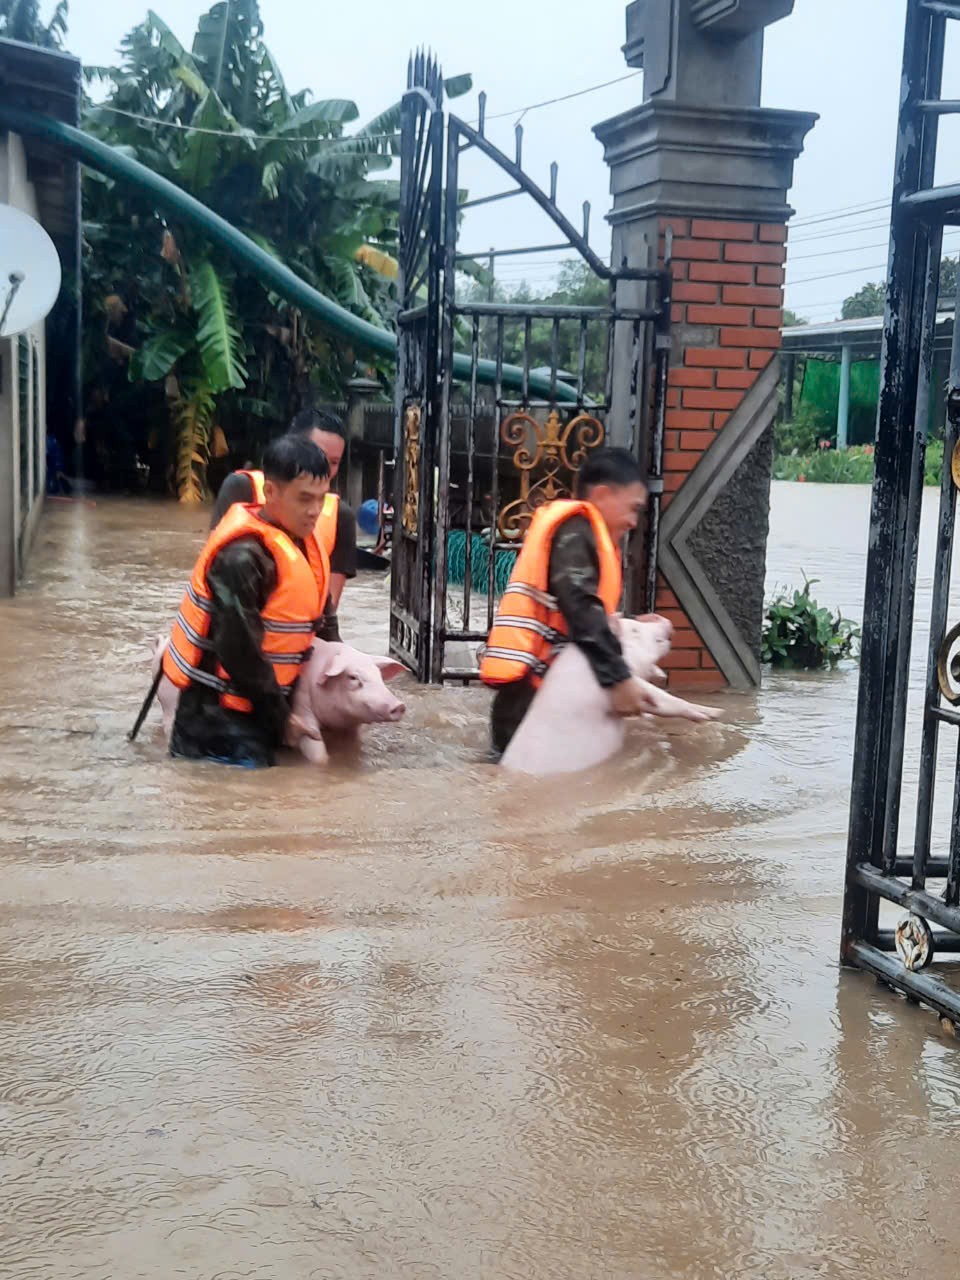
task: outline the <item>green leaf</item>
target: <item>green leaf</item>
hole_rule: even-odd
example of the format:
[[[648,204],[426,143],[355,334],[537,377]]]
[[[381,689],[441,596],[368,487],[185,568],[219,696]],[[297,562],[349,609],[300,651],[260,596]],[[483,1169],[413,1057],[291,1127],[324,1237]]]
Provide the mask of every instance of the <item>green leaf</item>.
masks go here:
[[[129,367],[129,378],[131,382],[139,381],[156,382],[165,378],[171,371],[176,363],[192,344],[192,336],[183,332],[169,331],[152,336],[139,348],[131,359]]]
[[[160,47],[174,59],[177,65],[173,74],[197,97],[204,97],[207,92],[207,86],[204,82],[200,69],[197,64],[164,21],[152,10],[148,10],[145,26],[156,32],[160,38]]]
[[[308,137],[322,137],[328,135],[343,125],[358,118],[359,113],[355,103],[344,99],[331,99],[314,103],[297,112],[277,130],[282,134],[300,134],[306,132]]]
[[[204,261],[191,273],[190,282],[193,306],[198,318],[197,342],[200,349],[207,381],[214,394],[230,388],[245,388],[247,377],[242,336],[235,317],[229,292],[210,261]]]
[[[473,86],[473,79],[471,74],[465,74],[456,76],[444,80],[444,91],[446,98],[453,99],[464,95],[470,92]]]
[[[255,144],[227,110],[214,92],[210,90],[198,106],[190,123],[199,130],[213,130],[222,133],[234,133],[238,139],[237,143],[207,132],[188,134],[184,146],[181,170],[183,181],[198,192],[207,189],[220,174],[221,157],[229,152],[235,159],[238,143],[244,144],[243,149],[255,150]]]
[[[261,44],[261,54],[260,71],[266,83],[272,87],[272,91],[283,106],[285,117],[294,114],[295,109],[278,64],[271,51],[266,45]]]

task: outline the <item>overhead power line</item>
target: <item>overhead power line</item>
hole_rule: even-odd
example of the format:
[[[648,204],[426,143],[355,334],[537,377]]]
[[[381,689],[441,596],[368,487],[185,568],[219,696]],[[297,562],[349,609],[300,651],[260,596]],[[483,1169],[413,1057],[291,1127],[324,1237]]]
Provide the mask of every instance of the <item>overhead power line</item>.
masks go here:
[[[356,140],[363,143],[392,140],[398,136],[397,132],[378,134],[351,134],[330,138],[313,135],[269,134],[257,134],[245,129],[231,130],[219,130],[167,120],[110,106],[96,103],[94,108],[156,128],[167,128],[183,132],[249,143],[283,143],[293,146],[309,142],[331,142],[342,143]],[[536,102],[507,111],[487,116],[487,122],[518,116],[581,97],[634,78],[643,72],[635,71],[620,77],[602,82],[553,98]]]

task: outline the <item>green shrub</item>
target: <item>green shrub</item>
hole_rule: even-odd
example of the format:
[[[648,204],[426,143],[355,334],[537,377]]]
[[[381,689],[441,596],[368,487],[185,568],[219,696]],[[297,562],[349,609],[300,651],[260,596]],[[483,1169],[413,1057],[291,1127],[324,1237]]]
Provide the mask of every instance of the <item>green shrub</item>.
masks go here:
[[[860,629],[838,612],[834,616],[810,597],[810,589],[818,580],[808,580],[804,574],[804,589],[779,593],[767,607],[762,636],[761,661],[777,666],[816,669],[835,666],[842,658],[856,657],[859,651]]]
[[[815,483],[871,483],[873,476],[873,445],[853,447],[840,451],[827,447],[818,448],[813,454],[775,458],[773,478]]]
[[[944,463],[944,440],[933,440],[928,442],[925,457],[924,480],[925,485],[940,486]]]
[[[776,454],[809,454],[816,449],[821,439],[835,434],[835,426],[832,431],[822,420],[823,416],[804,408],[799,410],[791,421],[776,423],[774,429],[774,449]]]
[[[777,480],[817,483],[845,483],[866,484],[873,483],[874,449],[872,445],[854,446],[842,451],[834,449],[824,442],[820,442],[819,447],[812,453],[774,456],[773,478]],[[944,460],[944,447],[942,439],[928,442],[925,456],[924,485],[940,486]]]

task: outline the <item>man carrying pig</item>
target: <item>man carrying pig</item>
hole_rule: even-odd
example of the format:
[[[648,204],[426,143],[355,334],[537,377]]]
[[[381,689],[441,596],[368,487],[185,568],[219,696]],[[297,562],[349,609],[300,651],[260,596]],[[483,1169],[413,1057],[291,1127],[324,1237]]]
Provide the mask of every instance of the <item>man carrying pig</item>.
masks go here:
[[[612,710],[620,716],[640,715],[649,709],[647,696],[629,669],[620,643],[611,626],[611,617],[619,611],[622,591],[621,541],[637,526],[647,495],[640,467],[629,451],[610,447],[598,451],[587,460],[578,475],[576,500],[559,500],[536,510],[482,654],[480,672],[483,682],[496,690],[492,708],[492,740],[495,754],[502,755],[521,724],[550,665],[564,643],[572,642],[583,652],[600,687],[609,690]]]
[[[329,486],[330,467],[325,454],[306,437],[284,437],[270,444],[264,456],[263,504],[233,505],[209,536],[195,567],[163,658],[163,674],[181,691],[169,745],[172,756],[252,767],[270,767],[287,730],[314,738],[319,731],[291,720],[289,700],[304,661],[309,657],[329,587],[329,558],[314,534]]]

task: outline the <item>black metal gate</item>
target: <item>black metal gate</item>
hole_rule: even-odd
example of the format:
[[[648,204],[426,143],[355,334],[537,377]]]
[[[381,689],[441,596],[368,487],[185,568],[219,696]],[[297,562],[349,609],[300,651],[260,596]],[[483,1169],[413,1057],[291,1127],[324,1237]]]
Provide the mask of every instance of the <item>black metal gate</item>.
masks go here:
[[[557,165],[552,166],[548,195],[522,169],[523,128],[517,126],[515,157],[506,156],[485,137],[485,95],[480,94],[480,118],[475,127],[452,115],[443,126],[442,78],[432,60],[414,61],[403,111],[400,352],[397,394],[397,458],[391,648],[423,681],[470,680],[477,676],[476,651],[491,628],[497,599],[536,507],[571,492],[576,475],[590,452],[609,439],[632,448],[647,472],[651,496],[647,529],[627,550],[626,609],[638,601],[653,609],[670,336],[670,270],[654,266],[655,246],[648,246],[643,264],[608,266],[589,248],[589,205],[585,205],[582,233],[557,208]],[[604,291],[599,305],[550,305],[462,295],[462,284],[477,262],[546,251],[574,251]],[[560,238],[554,243],[471,253],[460,249],[459,234],[464,210],[520,197],[532,200],[556,226]],[[494,182],[494,194],[469,199],[461,191],[461,159],[467,151],[487,160]],[[454,397],[455,384],[464,388],[459,406]]]
[[[948,628],[957,485],[960,481],[960,330],[955,323],[947,409],[938,529],[933,568],[932,603],[917,790],[904,784],[904,755],[927,425],[932,387],[934,339],[944,225],[960,223],[960,185],[934,186],[939,116],[960,113],[960,102],[940,100],[947,22],[960,18],[960,4],[931,0],[908,0],[892,217],[890,259],[865,606],[864,636],[849,835],[842,949],[843,961],[863,968],[954,1022],[960,1019],[960,990],[923,971],[936,953],[960,952],[960,756],[957,742],[941,742],[941,726],[954,733],[960,726],[960,627]],[[938,758],[942,749],[954,752],[952,811],[948,820],[934,821],[934,797]],[[903,798],[917,805],[912,848],[901,851],[900,819]],[[880,908],[884,901],[908,910],[893,929],[881,927]]]
[[[401,148],[398,364],[396,391],[394,526],[392,556],[390,651],[422,681],[429,679],[431,574],[433,569],[435,464],[440,394],[438,374],[440,285],[440,246],[443,182],[443,80],[436,62],[420,54],[408,64],[408,89],[402,101]]]

